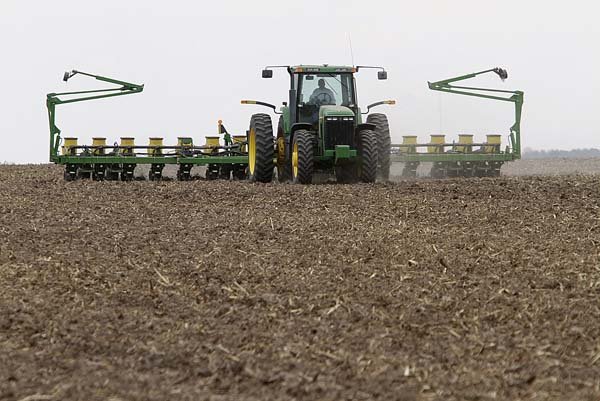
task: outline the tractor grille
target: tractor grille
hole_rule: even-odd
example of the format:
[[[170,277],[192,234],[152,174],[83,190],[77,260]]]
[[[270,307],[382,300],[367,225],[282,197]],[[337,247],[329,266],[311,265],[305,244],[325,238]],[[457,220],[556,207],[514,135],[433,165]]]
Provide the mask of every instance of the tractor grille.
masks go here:
[[[326,117],[325,126],[325,137],[324,139],[325,149],[334,149],[336,145],[347,145],[354,146],[354,117]]]

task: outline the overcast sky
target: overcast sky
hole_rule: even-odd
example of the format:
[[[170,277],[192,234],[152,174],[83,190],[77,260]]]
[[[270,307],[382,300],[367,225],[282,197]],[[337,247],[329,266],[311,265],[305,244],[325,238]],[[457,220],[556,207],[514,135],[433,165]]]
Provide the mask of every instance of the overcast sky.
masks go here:
[[[121,136],[133,136],[143,145],[149,136],[163,136],[166,143],[174,143],[177,136],[193,136],[196,143],[204,143],[203,136],[216,133],[216,120],[223,119],[230,132],[244,134],[251,114],[268,109],[241,105],[240,99],[256,99],[278,104],[287,99],[287,73],[277,70],[273,80],[261,80],[259,71],[267,64],[361,64],[386,66],[389,80],[377,81],[375,71],[363,70],[358,75],[358,97],[361,105],[389,98],[398,100],[396,107],[382,106],[378,111],[386,112],[391,122],[393,142],[401,142],[401,135],[414,134],[426,141],[429,134],[443,132],[450,141],[460,132],[472,133],[482,140],[486,133],[507,134],[515,116],[511,104],[428,91],[426,82],[498,66],[508,68],[510,79],[503,83],[494,75],[464,83],[525,91],[522,131],[523,146],[543,149],[556,148],[600,147],[600,33],[597,2],[590,0],[552,1],[513,0],[345,1],[222,0],[218,2],[191,1],[105,0],[95,2],[80,0],[0,0],[1,83],[0,114],[4,117],[0,161],[41,163],[48,160],[48,125],[45,103],[45,93],[103,87],[99,82],[79,75],[66,84],[61,80],[63,71],[75,69],[146,85],[143,94],[58,106],[57,123],[64,135],[80,137],[80,143],[90,143],[92,136],[106,136],[111,143]],[[351,56],[349,37],[352,43],[354,61]]]

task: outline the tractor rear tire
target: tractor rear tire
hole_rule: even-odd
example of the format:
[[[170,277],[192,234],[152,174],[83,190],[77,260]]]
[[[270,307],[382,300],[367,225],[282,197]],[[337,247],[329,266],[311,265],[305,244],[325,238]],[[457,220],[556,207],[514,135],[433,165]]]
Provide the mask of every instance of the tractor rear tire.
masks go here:
[[[277,174],[279,182],[286,182],[291,180],[291,163],[290,156],[291,152],[289,150],[290,145],[288,143],[287,147],[285,141],[285,136],[284,121],[282,116],[280,116],[278,124],[276,146],[277,144]]]
[[[271,119],[268,114],[260,113],[252,116],[248,133],[248,159],[249,163],[248,167],[250,181],[268,183],[272,181],[273,177],[274,164],[273,163],[274,153],[273,132]]]
[[[295,132],[292,143],[291,152],[291,170],[293,183],[306,184],[311,184],[312,182],[314,170],[314,158],[313,141],[314,135],[305,130],[299,130]]]
[[[390,158],[391,154],[391,139],[389,125],[386,115],[381,113],[376,113],[368,115],[367,122],[376,125],[375,131],[377,135],[378,158],[377,167],[377,177],[382,180],[388,181],[390,172],[391,162]]]
[[[359,145],[358,147],[360,163],[360,170],[359,177],[362,182],[369,183],[376,182],[377,174],[378,146],[377,135],[374,131],[368,130],[359,131]]]

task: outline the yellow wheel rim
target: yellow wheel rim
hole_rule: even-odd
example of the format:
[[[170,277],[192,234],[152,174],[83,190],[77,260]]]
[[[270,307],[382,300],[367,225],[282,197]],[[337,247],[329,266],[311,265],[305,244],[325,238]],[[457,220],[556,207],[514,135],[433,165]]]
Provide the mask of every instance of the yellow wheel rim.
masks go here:
[[[249,171],[251,175],[253,175],[255,170],[256,162],[256,137],[255,128],[251,128],[249,133],[248,140],[248,148],[249,146],[248,153]]]
[[[292,167],[293,177],[297,177],[298,175],[298,144],[294,141],[292,152]]]
[[[284,137],[278,137],[277,140],[277,163],[279,167],[282,167],[285,162],[285,142]]]

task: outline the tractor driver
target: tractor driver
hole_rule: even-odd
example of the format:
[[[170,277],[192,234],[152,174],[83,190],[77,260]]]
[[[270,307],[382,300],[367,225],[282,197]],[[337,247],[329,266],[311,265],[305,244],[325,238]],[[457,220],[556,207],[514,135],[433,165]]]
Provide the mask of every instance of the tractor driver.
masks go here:
[[[318,82],[318,88],[315,89],[310,97],[310,103],[317,104],[335,104],[335,98],[332,90],[325,87],[325,80],[321,78]]]

